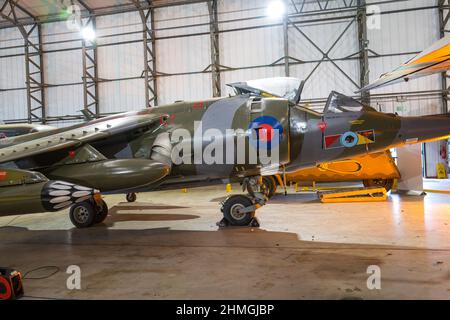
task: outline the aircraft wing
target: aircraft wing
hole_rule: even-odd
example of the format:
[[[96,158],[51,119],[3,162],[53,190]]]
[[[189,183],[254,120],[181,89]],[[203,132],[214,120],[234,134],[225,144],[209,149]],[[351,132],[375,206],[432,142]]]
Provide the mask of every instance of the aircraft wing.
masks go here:
[[[117,134],[128,132],[148,126],[159,124],[162,118],[167,118],[167,115],[153,114],[141,112],[143,113],[128,113],[95,120],[86,123],[80,126],[76,126],[43,135],[39,133],[36,134],[36,138],[31,139],[32,135],[29,135],[25,141],[25,136],[10,139],[6,138],[1,140],[4,147],[0,147],[0,163],[13,161],[50,152],[61,150],[72,147],[78,147],[84,144],[93,142]]]
[[[394,70],[383,75],[376,81],[361,89],[359,92],[367,91],[388,85],[404,81],[411,79],[429,75],[436,73],[444,72],[450,69],[450,36],[446,36],[415,57]]]

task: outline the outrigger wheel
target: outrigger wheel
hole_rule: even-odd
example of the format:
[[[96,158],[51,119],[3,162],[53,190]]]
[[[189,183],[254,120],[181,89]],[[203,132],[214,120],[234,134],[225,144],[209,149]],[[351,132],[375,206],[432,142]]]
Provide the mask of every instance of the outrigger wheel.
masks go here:
[[[102,200],[98,202],[89,200],[82,202],[78,203],[72,206],[70,210],[69,215],[71,222],[78,228],[88,228],[96,224],[101,223],[105,220],[108,215],[108,207],[106,203]]]
[[[91,201],[85,201],[76,204],[71,207],[69,215],[72,223],[78,228],[87,228],[92,226],[95,222],[96,217],[97,213]]]
[[[105,201],[101,200],[101,205],[96,205],[97,215],[96,214],[94,223],[97,224],[101,223],[107,218],[109,210],[107,205]]]
[[[137,196],[136,193],[128,193],[126,196],[126,200],[131,203],[136,201],[137,200]]]

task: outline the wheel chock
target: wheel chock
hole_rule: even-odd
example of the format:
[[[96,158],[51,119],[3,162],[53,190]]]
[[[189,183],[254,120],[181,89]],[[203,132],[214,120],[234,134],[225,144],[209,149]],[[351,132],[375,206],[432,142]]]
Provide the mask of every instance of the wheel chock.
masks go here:
[[[228,227],[236,227],[238,226],[234,226],[225,218],[221,218],[223,219],[216,223],[220,230],[221,229]],[[254,228],[259,228],[260,226],[260,224],[257,218],[255,217],[254,216],[248,225],[249,226],[239,227],[241,228],[245,228],[249,227]]]

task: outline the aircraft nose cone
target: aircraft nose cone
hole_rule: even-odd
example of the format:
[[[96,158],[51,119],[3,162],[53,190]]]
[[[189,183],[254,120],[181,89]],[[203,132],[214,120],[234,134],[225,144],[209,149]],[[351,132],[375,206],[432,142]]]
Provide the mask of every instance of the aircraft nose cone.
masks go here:
[[[445,115],[438,115],[418,117],[402,118],[401,123],[401,128],[399,133],[399,137],[403,142],[407,143],[426,142],[424,141],[444,139],[450,135],[450,114]]]

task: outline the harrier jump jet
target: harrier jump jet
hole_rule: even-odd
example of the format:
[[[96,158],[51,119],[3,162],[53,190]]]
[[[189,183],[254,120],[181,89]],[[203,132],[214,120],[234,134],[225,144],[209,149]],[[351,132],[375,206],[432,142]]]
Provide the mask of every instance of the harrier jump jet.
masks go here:
[[[277,78],[254,82],[231,84],[236,91],[236,96],[192,102],[178,102],[169,105],[116,115],[57,130],[36,133],[0,140],[0,214],[27,213],[39,210],[55,210],[71,206],[71,220],[78,227],[87,227],[104,219],[107,208],[98,196],[98,192],[130,193],[136,190],[151,190],[172,179],[189,179],[200,176],[209,179],[240,179],[249,195],[232,195],[221,204],[224,217],[231,225],[248,225],[254,217],[256,210],[269,200],[261,176],[287,173],[332,161],[385,150],[407,144],[442,138],[450,135],[450,115],[441,115],[406,118],[380,112],[353,99],[336,92],[330,94],[323,113],[318,113],[298,105],[302,86],[299,80],[291,78]],[[34,196],[33,201],[24,196],[24,192]]]

